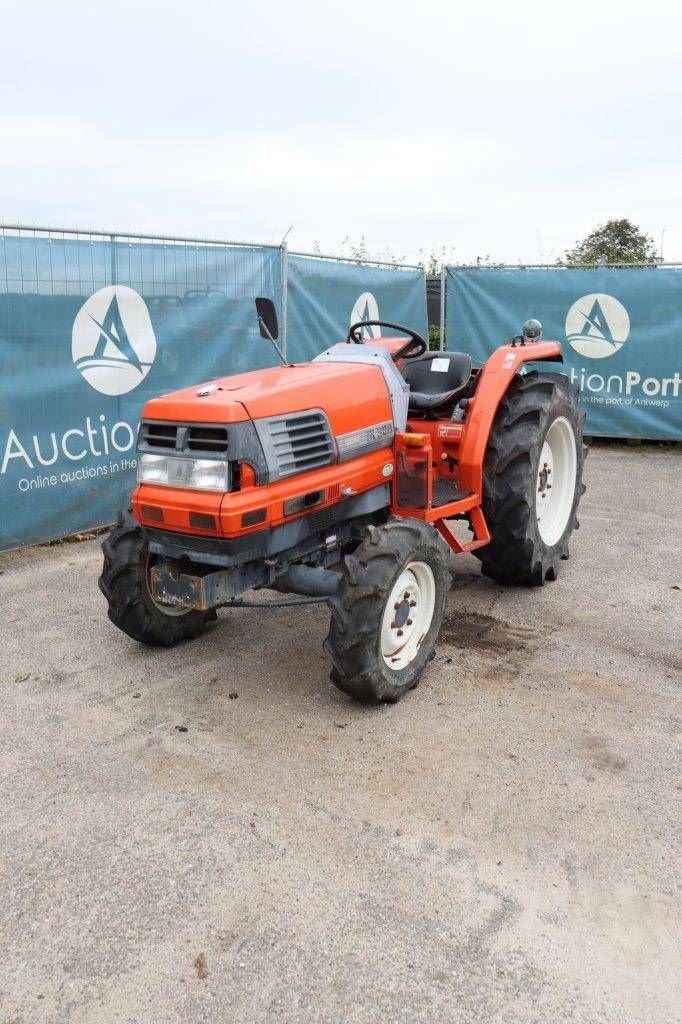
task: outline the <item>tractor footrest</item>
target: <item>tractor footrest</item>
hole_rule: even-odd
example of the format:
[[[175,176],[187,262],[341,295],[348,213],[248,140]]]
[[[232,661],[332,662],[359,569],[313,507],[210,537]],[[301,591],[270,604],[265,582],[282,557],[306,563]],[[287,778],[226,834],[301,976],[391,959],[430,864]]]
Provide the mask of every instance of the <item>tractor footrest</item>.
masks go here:
[[[463,500],[469,496],[469,492],[459,488],[455,482],[441,477],[437,477],[433,479],[432,492],[432,500],[431,507],[435,509],[455,501]]]

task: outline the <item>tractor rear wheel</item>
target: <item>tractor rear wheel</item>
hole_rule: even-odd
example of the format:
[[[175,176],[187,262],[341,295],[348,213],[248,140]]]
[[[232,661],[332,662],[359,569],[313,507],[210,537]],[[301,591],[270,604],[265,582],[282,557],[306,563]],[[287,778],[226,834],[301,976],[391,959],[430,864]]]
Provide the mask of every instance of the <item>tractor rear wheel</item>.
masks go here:
[[[170,646],[180,641],[195,638],[217,617],[214,609],[203,612],[173,608],[160,604],[153,599],[149,587],[149,573],[154,557],[149,551],[143,531],[131,513],[120,512],[116,524],[102,545],[104,556],[103,570],[99,580],[99,587],[107,600],[109,617],[116,626],[132,638],[147,645]]]
[[[394,518],[383,525],[368,527],[363,542],[344,561],[344,576],[338,595],[330,600],[332,614],[329,634],[324,645],[333,662],[331,681],[344,692],[362,703],[395,702],[418,683],[426,663],[433,655],[444,612],[450,581],[447,550],[434,527],[417,520]]]
[[[539,585],[556,579],[559,561],[569,557],[569,542],[573,530],[578,528],[577,509],[584,490],[583,469],[587,450],[583,443],[582,431],[585,415],[578,407],[578,392],[565,375],[535,371],[516,377],[498,410],[485,456],[483,479],[483,509],[491,535],[491,542],[475,552],[482,562],[482,573],[502,583]]]

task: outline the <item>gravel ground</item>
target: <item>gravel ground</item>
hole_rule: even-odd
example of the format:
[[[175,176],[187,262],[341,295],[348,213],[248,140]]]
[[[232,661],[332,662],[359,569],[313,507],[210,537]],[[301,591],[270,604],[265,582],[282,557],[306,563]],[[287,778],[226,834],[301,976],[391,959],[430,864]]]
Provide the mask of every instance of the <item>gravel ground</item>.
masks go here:
[[[355,706],[331,686],[321,644],[327,629],[327,609],[221,612],[217,628],[199,641],[169,651],[140,648],[110,625],[96,583],[101,561],[98,540],[26,550],[0,557],[0,684],[2,695],[2,874],[0,880],[0,1023],[11,1024],[390,1022],[436,1024],[507,1022],[666,1024],[680,1019],[678,770],[682,503],[680,450],[599,446],[590,454],[580,530],[558,582],[536,590],[503,589],[484,579],[473,556],[461,556],[438,652],[417,689],[398,705],[372,709]]]

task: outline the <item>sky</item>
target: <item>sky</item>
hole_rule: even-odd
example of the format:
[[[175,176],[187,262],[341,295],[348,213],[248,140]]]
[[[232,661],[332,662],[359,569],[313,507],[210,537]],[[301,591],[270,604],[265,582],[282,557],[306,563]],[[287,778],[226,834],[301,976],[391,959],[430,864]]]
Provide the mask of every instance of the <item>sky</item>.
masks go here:
[[[347,252],[363,238],[370,255],[414,261],[434,253],[451,261],[552,262],[593,228],[611,218],[628,217],[654,238],[668,260],[682,260],[682,4],[670,2],[471,2],[452,0],[344,0],[257,0],[250,2],[88,0],[0,0],[2,55],[0,65],[0,222],[82,227],[261,242],[287,241],[293,251]]]

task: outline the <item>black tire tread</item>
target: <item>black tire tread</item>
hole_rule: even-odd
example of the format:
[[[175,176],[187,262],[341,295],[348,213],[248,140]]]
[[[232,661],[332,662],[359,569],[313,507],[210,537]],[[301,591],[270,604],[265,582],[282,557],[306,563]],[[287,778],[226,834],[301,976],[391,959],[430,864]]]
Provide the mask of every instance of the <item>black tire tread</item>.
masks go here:
[[[583,467],[587,449],[582,440],[582,429],[586,414],[578,408],[578,390],[564,374],[532,371],[515,379],[498,409],[486,452],[483,471],[483,509],[491,535],[490,543],[473,553],[482,561],[482,573],[501,583],[539,585],[557,578],[558,562],[568,559],[570,535],[578,528],[577,507],[585,487],[582,481]],[[552,419],[552,411],[559,402],[572,413],[578,446],[578,463],[575,499],[568,525],[558,543],[550,548],[541,541],[534,526],[534,461]]]
[[[216,617],[215,609],[204,612],[192,611],[180,617],[167,616],[152,603],[146,584],[147,547],[143,531],[129,510],[119,512],[116,524],[102,543],[104,562],[98,584],[108,604],[108,616],[115,625],[133,639],[150,646],[167,646],[199,636]]]
[[[436,640],[442,619],[450,580],[446,548],[434,528],[420,521],[394,517],[381,526],[369,526],[359,547],[344,558],[344,581],[338,595],[330,599],[331,616],[330,629],[323,646],[333,662],[330,680],[346,694],[363,703],[395,702],[418,683]],[[400,672],[394,672],[386,666],[380,652],[380,627],[386,600],[402,567],[416,553],[429,560],[436,579],[436,607],[430,631],[415,662]]]

